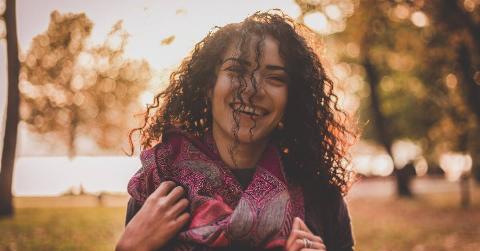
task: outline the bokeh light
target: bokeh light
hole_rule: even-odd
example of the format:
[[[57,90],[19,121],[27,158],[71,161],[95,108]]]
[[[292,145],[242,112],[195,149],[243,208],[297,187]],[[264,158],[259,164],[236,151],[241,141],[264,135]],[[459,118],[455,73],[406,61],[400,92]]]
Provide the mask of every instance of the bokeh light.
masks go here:
[[[420,11],[415,11],[411,16],[411,20],[413,24],[419,27],[424,27],[428,25],[429,23],[428,17],[426,16],[424,12]]]
[[[470,155],[466,154],[450,152],[441,155],[439,161],[440,167],[445,171],[446,177],[449,181],[458,181],[461,176],[471,171],[472,165],[472,159]]]

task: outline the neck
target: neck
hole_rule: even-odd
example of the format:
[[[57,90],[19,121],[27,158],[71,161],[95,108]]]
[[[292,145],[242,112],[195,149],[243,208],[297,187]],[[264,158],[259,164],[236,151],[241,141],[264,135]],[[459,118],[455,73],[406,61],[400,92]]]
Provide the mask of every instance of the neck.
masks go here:
[[[238,142],[237,146],[234,148],[233,157],[229,150],[233,145],[235,141],[228,133],[222,131],[221,129],[216,130],[215,126],[212,131],[213,137],[219,153],[221,158],[230,168],[235,169],[245,169],[254,167],[261,157],[267,145],[267,141],[265,140],[257,142],[250,142],[246,143],[242,142]]]

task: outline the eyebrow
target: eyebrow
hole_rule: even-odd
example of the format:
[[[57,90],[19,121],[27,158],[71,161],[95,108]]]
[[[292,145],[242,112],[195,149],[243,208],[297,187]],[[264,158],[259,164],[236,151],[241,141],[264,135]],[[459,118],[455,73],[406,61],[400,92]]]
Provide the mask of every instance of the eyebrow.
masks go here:
[[[230,57],[226,59],[222,62],[222,66],[225,62],[230,61],[234,61],[240,64],[249,66],[252,64],[246,60],[238,58]],[[269,64],[270,65],[266,65],[266,69],[269,70],[280,70],[286,72],[286,71],[285,67],[277,65],[273,65]]]
[[[225,62],[230,61],[234,61],[240,64],[243,64],[249,66],[251,65],[250,62],[247,61],[243,59],[231,57],[230,57],[226,59],[222,62],[222,66]]]
[[[266,69],[271,70],[280,70],[286,72],[286,71],[285,67],[276,65],[268,65],[267,64]]]

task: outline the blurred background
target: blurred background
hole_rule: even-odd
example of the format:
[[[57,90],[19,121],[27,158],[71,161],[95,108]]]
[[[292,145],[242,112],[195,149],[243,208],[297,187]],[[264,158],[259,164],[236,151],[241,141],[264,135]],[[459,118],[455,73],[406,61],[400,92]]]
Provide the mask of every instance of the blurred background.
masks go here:
[[[126,200],[126,183],[140,165],[137,149],[133,158],[124,153],[129,150],[127,132],[142,122],[142,112],[153,96],[166,86],[169,74],[212,27],[239,21],[256,11],[278,8],[313,30],[318,51],[334,82],[341,106],[357,119],[362,135],[352,150],[352,167],[360,176],[346,198],[349,204],[357,250],[480,250],[480,0],[296,0],[235,1],[193,0],[169,1],[98,0],[72,1],[48,0],[0,0],[0,112],[1,116],[0,227],[0,250],[112,250],[123,229]]]

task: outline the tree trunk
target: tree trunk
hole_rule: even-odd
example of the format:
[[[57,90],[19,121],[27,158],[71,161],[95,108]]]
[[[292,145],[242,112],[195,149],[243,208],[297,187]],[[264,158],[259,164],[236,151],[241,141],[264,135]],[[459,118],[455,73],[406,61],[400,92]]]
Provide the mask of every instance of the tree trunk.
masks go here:
[[[76,130],[78,122],[78,116],[77,109],[73,104],[69,109],[71,113],[72,114],[70,123],[68,126],[68,153],[68,157],[71,161],[76,155],[76,148],[75,144],[76,138]]]
[[[68,152],[67,154],[69,159],[71,160],[74,158],[75,154],[75,127],[72,123],[68,128]]]
[[[440,10],[436,17],[437,23],[443,26],[448,27],[447,32],[449,32],[454,36],[462,37],[462,40],[457,51],[458,55],[458,61],[460,68],[458,71],[462,78],[461,84],[463,89],[465,102],[466,104],[476,117],[477,123],[480,123],[480,85],[476,84],[473,77],[476,68],[474,64],[478,64],[475,59],[479,58],[480,54],[480,25],[475,20],[473,14],[469,13],[459,5],[459,1],[452,0],[446,1],[438,1],[437,4],[440,4],[436,7]],[[473,161],[472,172],[473,176],[477,182],[480,182],[480,144],[473,142],[472,148],[468,150],[472,156]],[[469,34],[469,38],[465,38],[465,33]],[[475,137],[473,140],[479,139]]]
[[[480,124],[480,85],[476,83],[474,79],[475,69],[474,63],[470,55],[469,50],[466,44],[462,43],[459,49],[459,64],[461,68],[463,90],[464,88],[466,103],[469,107],[471,111],[475,114],[477,124]],[[472,167],[472,174],[476,181],[480,183],[480,145],[477,140],[477,142],[470,142],[469,151],[473,160]],[[474,133],[473,137],[468,139],[478,140],[478,133]],[[470,196],[470,193],[467,194]]]
[[[366,71],[368,84],[370,89],[370,99],[374,125],[377,133],[378,139],[393,160],[393,156],[391,149],[393,141],[387,129],[387,121],[380,108],[380,102],[377,87],[379,85],[380,79],[377,72],[368,55],[368,46],[365,45],[369,43],[369,41],[364,41],[362,50],[364,51],[363,60],[363,65]],[[409,198],[413,196],[410,184],[411,176],[406,169],[398,169],[395,167],[393,172],[397,183],[397,195],[400,197],[405,197]]]
[[[477,123],[480,123],[480,85],[475,84],[474,75],[475,69],[473,60],[471,60],[471,53],[466,43],[462,42],[458,49],[458,63],[460,67],[459,71],[462,76],[461,81],[466,104],[475,115]],[[478,134],[473,132],[473,137],[468,137],[467,132],[462,139],[462,152],[469,152],[472,158],[472,169],[473,177],[480,180],[479,176],[475,175],[480,169],[480,155],[479,157],[480,145],[476,142],[467,142],[473,138],[473,140],[478,139]],[[461,207],[466,208],[470,207],[471,195],[469,180],[470,174],[466,174],[460,179],[461,193]]]
[[[469,208],[471,203],[471,197],[470,184],[469,175],[462,175],[459,182],[460,184],[460,188],[461,198],[460,203],[462,208]]]
[[[393,138],[388,129],[387,120],[381,110],[381,103],[378,91],[378,87],[380,83],[380,76],[371,59],[369,53],[371,45],[375,43],[375,37],[374,30],[372,29],[375,19],[375,12],[380,11],[380,10],[376,8],[375,2],[368,1],[362,4],[372,4],[373,8],[368,8],[364,15],[366,16],[367,20],[366,22],[367,26],[360,43],[360,47],[361,55],[360,60],[366,71],[366,79],[369,86],[370,92],[371,111],[378,142],[380,142],[388,154],[393,159],[392,146],[393,142]],[[399,169],[394,166],[393,173],[396,179],[397,189],[397,196],[411,198],[413,194],[411,189],[410,182],[412,176],[407,173],[405,168]]]
[[[462,208],[466,208],[470,207],[470,200],[471,194],[469,180],[470,175],[467,173],[463,173],[460,177],[459,183],[460,187],[460,205]],[[469,138],[469,131],[465,130],[459,135],[457,149],[462,153],[468,153]],[[461,127],[467,127],[468,121],[467,115],[460,112],[457,112],[453,115],[458,117],[456,119]],[[459,55],[461,56],[461,52]],[[465,81],[465,79],[462,80]]]
[[[13,216],[12,187],[13,172],[15,157],[17,134],[19,118],[19,90],[18,86],[19,70],[20,65],[18,57],[18,44],[16,26],[16,13],[15,0],[6,0],[6,15],[7,41],[8,67],[8,75],[7,110],[5,134],[3,143],[4,145],[2,155],[0,177],[0,216]]]
[[[462,84],[466,103],[470,109],[476,116],[477,121],[480,122],[480,85],[476,84],[474,78],[475,71],[473,62],[470,57],[471,54],[466,44],[465,43],[461,43],[458,49],[458,62],[461,69],[459,69],[462,76]]]

